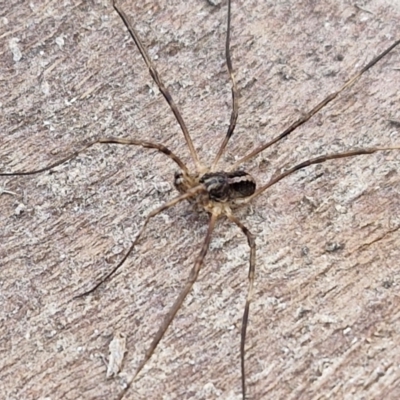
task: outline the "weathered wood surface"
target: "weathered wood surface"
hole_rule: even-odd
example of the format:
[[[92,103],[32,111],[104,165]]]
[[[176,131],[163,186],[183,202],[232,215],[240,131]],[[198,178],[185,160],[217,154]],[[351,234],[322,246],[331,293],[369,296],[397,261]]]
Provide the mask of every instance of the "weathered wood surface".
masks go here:
[[[0,195],[0,397],[6,399],[112,399],[121,388],[120,378],[107,380],[104,362],[112,336],[119,331],[127,336],[127,351],[122,373],[130,374],[143,355],[162,318],[186,278],[206,229],[206,217],[194,214],[189,204],[181,204],[153,220],[145,237],[119,273],[93,295],[76,301],[71,298],[94,285],[120,259],[149,209],[175,196],[171,183],[175,165],[156,153],[132,147],[97,146],[71,162],[36,177],[0,178],[0,186],[17,195]],[[247,346],[247,376],[250,395],[255,399],[398,399],[400,395],[400,304],[399,300],[400,258],[400,153],[391,152],[332,162],[306,169],[280,183],[238,215],[258,237],[256,293],[251,312]],[[162,142],[189,161],[188,152],[174,118],[148,74],[140,56],[108,0],[58,2],[12,1],[0,6],[1,70],[0,169],[9,171],[37,168],[58,159],[94,137],[119,135]],[[357,3],[324,1],[316,2],[234,1],[232,52],[241,95],[238,128],[223,162],[228,163],[279,132],[341,84],[400,35],[400,7],[396,1],[375,0]],[[238,228],[222,222],[217,229],[199,281],[153,357],[129,393],[128,399],[240,399],[239,331],[247,285],[248,247]],[[203,160],[211,160],[227,127],[230,110],[230,91],[223,56],[226,8],[224,1],[213,7],[209,2],[147,1],[125,3],[124,8],[138,29],[181,110]],[[357,147],[400,145],[400,126],[388,120],[400,120],[400,53],[398,49],[369,71],[357,84],[281,144],[260,156],[246,168],[264,183],[277,167],[292,164],[317,155]]]

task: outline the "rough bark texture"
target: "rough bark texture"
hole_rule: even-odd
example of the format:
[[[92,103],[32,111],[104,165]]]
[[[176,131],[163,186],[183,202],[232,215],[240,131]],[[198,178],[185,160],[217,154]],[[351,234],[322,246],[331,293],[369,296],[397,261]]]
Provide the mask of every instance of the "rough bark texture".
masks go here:
[[[121,389],[125,374],[131,374],[144,354],[160,322],[188,276],[206,229],[206,215],[199,215],[185,202],[154,219],[140,244],[117,275],[94,294],[80,300],[73,297],[91,287],[120,260],[148,211],[175,195],[171,182],[176,166],[161,154],[133,147],[98,145],[69,163],[37,176],[0,178],[0,187],[6,190],[0,197],[0,397],[4,399],[113,399]],[[331,162],[297,172],[274,187],[237,215],[257,236],[257,269],[255,298],[251,308],[246,357],[249,397],[256,399],[400,399],[400,248],[400,152],[388,152]],[[29,170],[50,164],[97,136],[133,137],[162,142],[190,163],[188,151],[174,117],[149,76],[142,59],[108,1],[11,1],[0,6],[0,103],[0,171]],[[347,1],[289,1],[241,0],[233,3],[232,54],[240,91],[240,114],[237,129],[220,168],[277,134],[331,92],[400,36],[400,5],[395,0]],[[154,355],[125,398],[130,399],[240,399],[240,325],[247,286],[248,250],[245,238],[236,227],[222,221],[218,226],[200,278]],[[226,2],[145,0],[123,4],[181,110],[203,161],[210,162],[226,130],[230,112],[230,89],[224,61]],[[400,120],[400,49],[396,50],[360,79],[356,85],[281,143],[245,166],[262,183],[276,170],[318,155],[360,147],[400,145]],[[108,345],[116,334],[125,334],[127,352],[119,378],[106,379]]]

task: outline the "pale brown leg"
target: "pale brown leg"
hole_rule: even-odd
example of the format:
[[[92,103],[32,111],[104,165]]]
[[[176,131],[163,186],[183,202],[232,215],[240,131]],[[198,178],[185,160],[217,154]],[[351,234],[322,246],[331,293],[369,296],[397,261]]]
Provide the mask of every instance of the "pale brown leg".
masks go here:
[[[101,143],[131,145],[140,146],[144,148],[154,149],[164,154],[174,161],[185,174],[189,175],[189,171],[187,167],[180,158],[176,155],[164,145],[159,143],[154,143],[146,141],[126,138],[101,138],[96,142]]]
[[[182,160],[166,147],[164,145],[140,140],[123,138],[101,138],[86,145],[81,149],[71,154],[56,162],[45,167],[40,168],[36,170],[28,171],[6,172],[0,172],[0,176],[17,176],[32,175],[47,171],[56,167],[64,163],[77,157],[78,155],[94,145],[99,143],[104,144],[111,144],[134,145],[157,150],[162,153],[166,155],[175,162],[184,173],[189,174],[189,172],[185,164],[181,161]]]
[[[212,165],[211,170],[215,170],[216,166],[226,147],[230,139],[234,132],[235,127],[238,116],[238,95],[237,84],[234,76],[231,58],[230,53],[230,41],[231,19],[231,0],[228,0],[227,30],[225,47],[226,61],[228,71],[231,83],[232,103],[232,108],[230,122],[227,133],[222,143],[214,161]]]
[[[250,261],[248,277],[248,291],[246,299],[244,311],[242,319],[241,338],[240,350],[241,366],[242,399],[245,400],[246,398],[246,386],[245,363],[245,349],[246,335],[249,317],[249,312],[250,304],[252,300],[254,289],[256,250],[255,238],[248,228],[243,225],[231,212],[226,214],[229,220],[236,224],[242,231],[247,238],[250,249]]]
[[[143,225],[129,248],[127,252],[122,259],[114,268],[93,287],[89,290],[85,292],[74,297],[74,299],[82,297],[87,295],[93,292],[106,281],[111,278],[123,264],[129,256],[133,249],[140,239],[150,219],[157,215],[161,212],[169,208],[186,199],[188,199],[205,190],[203,186],[199,185],[189,190],[185,193],[179,196],[178,196],[154,210],[147,216]]]
[[[351,157],[361,155],[365,155],[372,154],[379,151],[400,150],[400,146],[393,146],[395,147],[379,148],[373,148],[365,149],[351,150],[347,152],[334,154],[325,155],[310,159],[298,164],[295,166],[280,174],[273,176],[268,183],[258,188],[252,196],[247,198],[243,203],[247,203],[262,193],[267,189],[275,184],[287,176],[299,170],[311,165],[325,162],[329,160]]]
[[[5,172],[0,172],[0,176],[21,176],[38,174],[46,171],[56,167],[64,163],[77,157],[78,155],[86,150],[95,144],[97,142],[93,142],[86,145],[81,149],[49,165],[35,170],[27,171]]]
[[[216,214],[211,214],[208,227],[208,230],[199,255],[196,260],[185,286],[169,311],[166,315],[163,322],[157,332],[153,340],[142,361],[132,377],[128,380],[125,389],[118,395],[118,400],[122,399],[129,389],[132,383],[151,357],[179,309],[181,308],[183,302],[195,283],[208,250],[213,230],[218,217]]]
[[[242,231],[246,235],[250,249],[250,262],[248,278],[249,282],[248,291],[242,320],[241,339],[240,351],[241,361],[242,400],[246,399],[245,351],[245,346],[247,326],[248,326],[250,304],[253,296],[254,286],[256,248],[254,236],[252,234],[231,212],[227,212],[226,214],[229,220],[236,224]],[[246,199],[246,203],[250,201],[255,197],[259,195],[272,186],[287,176],[299,170],[311,165],[321,163],[330,160],[374,153],[379,151],[392,150],[400,150],[400,147],[392,147],[388,148],[376,148],[355,150],[349,151],[345,153],[341,153],[326,155],[307,160],[299,164],[280,174],[273,176],[268,183],[259,188],[252,196]]]
[[[182,116],[170,93],[161,80],[157,71],[138,35],[136,31],[130,23],[124,11],[117,6],[116,1],[113,0],[113,7],[120,17],[128,30],[149,70],[151,76],[170,107],[177,121],[180,126],[194,162],[198,171],[200,170],[200,164],[198,156],[187,128]]]
[[[239,166],[248,161],[269,147],[290,134],[296,129],[310,119],[314,115],[334,99],[347,88],[353,85],[364,73],[375,65],[379,61],[397,46],[400,44],[400,40],[397,40],[388,48],[372,60],[353,77],[346,82],[339,90],[327,97],[318,104],[312,110],[308,112],[301,118],[295,122],[279,135],[266,144],[260,146],[247,155],[237,161],[230,169],[232,171],[237,170]]]

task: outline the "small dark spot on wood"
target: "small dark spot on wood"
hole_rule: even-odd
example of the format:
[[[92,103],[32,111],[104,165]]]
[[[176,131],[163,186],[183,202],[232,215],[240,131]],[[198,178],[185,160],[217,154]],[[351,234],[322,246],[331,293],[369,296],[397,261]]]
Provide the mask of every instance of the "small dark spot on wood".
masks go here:
[[[336,252],[341,250],[345,248],[345,244],[343,243],[332,242],[328,242],[325,247],[325,250],[330,253]]]
[[[388,289],[390,289],[393,285],[394,283],[392,278],[387,278],[389,279],[385,279],[382,284],[383,288]]]
[[[305,247],[302,247],[301,251],[301,255],[304,256],[308,256],[309,252],[309,248],[307,246],[303,246]]]

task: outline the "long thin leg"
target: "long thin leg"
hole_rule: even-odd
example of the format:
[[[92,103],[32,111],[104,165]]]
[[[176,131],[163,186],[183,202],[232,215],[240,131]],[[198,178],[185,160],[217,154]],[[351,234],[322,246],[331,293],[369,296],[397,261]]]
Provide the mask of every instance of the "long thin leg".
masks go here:
[[[177,121],[180,126],[192,157],[198,171],[199,171],[200,167],[199,159],[188,130],[179,110],[170,93],[161,80],[157,71],[138,35],[136,31],[130,23],[124,11],[118,7],[115,0],[113,0],[113,7],[120,17],[128,30],[148,68],[151,76],[170,107]]]
[[[226,62],[229,75],[231,83],[232,103],[232,109],[229,128],[217,154],[212,166],[211,170],[214,170],[228,143],[228,142],[233,134],[238,116],[238,104],[237,93],[238,95],[237,84],[234,75],[233,70],[230,52],[230,42],[231,20],[231,0],[229,0],[228,3],[227,29],[225,49],[226,57]]]
[[[162,153],[166,155],[176,163],[185,174],[189,175],[188,169],[181,159],[177,156],[170,150],[162,144],[154,143],[149,142],[140,140],[133,139],[117,138],[101,138],[97,140],[86,145],[81,149],[48,166],[40,168],[36,170],[29,171],[5,172],[0,172],[0,176],[13,176],[32,175],[40,173],[49,170],[77,157],[78,155],[94,145],[99,143],[106,144],[111,144],[134,145],[157,150]]]
[[[229,220],[236,224],[242,231],[246,235],[250,249],[250,261],[248,277],[248,289],[242,321],[240,350],[241,364],[242,399],[245,400],[246,398],[246,386],[245,363],[245,349],[246,335],[249,317],[249,310],[251,301],[253,296],[254,288],[255,268],[256,252],[256,248],[255,239],[253,235],[248,228],[243,225],[231,212],[226,214]]]
[[[299,170],[311,165],[316,164],[322,163],[329,160],[351,157],[355,156],[362,155],[372,154],[379,151],[400,150],[400,145],[399,147],[395,146],[396,147],[378,148],[374,148],[354,150],[349,151],[344,153],[340,153],[325,155],[310,159],[298,164],[295,166],[280,174],[273,176],[268,183],[264,185],[255,191],[253,195],[247,198],[243,203],[248,203],[254,198],[262,193],[267,189],[275,184],[287,176]]]
[[[129,389],[133,381],[140,372],[151,357],[179,309],[181,308],[183,302],[195,283],[199,274],[202,265],[210,244],[212,233],[219,215],[215,214],[211,214],[207,233],[200,252],[190,273],[188,280],[186,284],[171,308],[165,317],[163,321],[143,359],[132,377],[128,380],[125,389],[118,395],[118,400],[121,400]]]
[[[269,142],[255,149],[250,153],[237,161],[231,168],[232,171],[237,170],[240,165],[248,161],[269,147],[282,139],[287,136],[300,126],[310,119],[314,115],[329,103],[333,100],[342,92],[347,88],[351,86],[368,70],[372,67],[386,55],[396,47],[400,44],[400,40],[397,40],[388,48],[372,60],[364,67],[353,77],[349,80],[337,91],[333,93],[323,100],[316,106],[302,117],[291,125],[283,132],[275,138]]]
[[[145,220],[145,222],[133,241],[127,252],[119,263],[104,277],[93,287],[89,290],[85,292],[74,297],[74,299],[82,297],[87,295],[93,292],[106,281],[110,279],[124,263],[131,253],[133,249],[141,237],[144,232],[147,225],[151,218],[152,218],[161,212],[169,208],[186,199],[193,197],[197,194],[201,192],[206,190],[203,185],[199,185],[189,190],[185,193],[179,196],[178,196],[149,213]]]
[[[159,143],[155,143],[139,140],[124,138],[102,138],[98,140],[98,143],[118,144],[127,145],[133,145],[140,146],[146,148],[155,149],[159,151],[167,156],[175,162],[185,174],[190,175],[187,166],[183,162],[183,161],[164,145]]]

